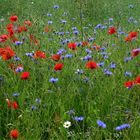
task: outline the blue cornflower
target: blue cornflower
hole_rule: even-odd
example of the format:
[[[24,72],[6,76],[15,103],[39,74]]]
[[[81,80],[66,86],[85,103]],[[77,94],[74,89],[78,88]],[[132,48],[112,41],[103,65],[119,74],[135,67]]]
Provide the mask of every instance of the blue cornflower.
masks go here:
[[[100,52],[101,55],[105,56],[107,53],[108,52]]]
[[[64,32],[60,32],[57,34],[61,35],[64,35]]]
[[[73,34],[78,35],[79,33],[79,31],[78,30],[74,30],[73,33]]]
[[[88,55],[84,57],[83,56],[82,60],[87,61],[91,60],[92,58],[92,56],[90,55]]]
[[[58,82],[58,78],[53,78],[53,77],[49,79],[49,82],[54,83]]]
[[[67,54],[66,53],[65,58],[72,58],[74,56],[71,54]]]
[[[102,57],[105,59],[109,58],[109,56],[105,55]]]
[[[47,17],[48,15],[49,17],[53,15],[49,13],[47,13]]]
[[[48,21],[48,24],[53,24],[53,22],[52,21]]]
[[[102,28],[103,25],[101,24],[97,24],[95,27],[95,29],[99,29]]]
[[[83,116],[77,117],[77,116],[73,118],[75,121],[79,122],[84,120],[84,117]]]
[[[123,124],[121,125],[116,127],[115,129],[116,131],[120,131],[124,129],[132,127],[129,125],[131,124]]]
[[[81,69],[76,69],[78,70],[74,73],[80,74],[83,74],[85,72]]]
[[[38,98],[36,98],[35,101],[37,103],[41,103],[41,100]]]
[[[15,71],[18,73],[18,72],[22,72],[24,70],[23,67],[18,67],[18,69],[17,67]]]
[[[61,20],[61,23],[66,24],[68,22],[65,20]]]
[[[103,47],[99,49],[102,51],[105,51],[106,49],[107,48]]]
[[[31,107],[32,111],[37,109],[37,107],[33,105]]]
[[[99,67],[103,67],[104,66],[104,62],[101,62],[97,64]]]
[[[126,57],[124,60],[124,62],[127,62],[133,59],[133,57]]]
[[[116,67],[116,65],[113,61],[110,65],[110,68],[115,69]]]
[[[89,49],[85,49],[85,50],[87,54],[91,54],[93,52]]]
[[[131,16],[128,20],[129,23],[135,20],[134,19],[133,17],[132,17]]]
[[[73,32],[74,31],[78,29],[76,27],[72,27]]]
[[[16,61],[20,61],[22,59],[18,58],[20,57],[14,56],[14,60]]]
[[[16,92],[12,94],[12,96],[17,97],[19,96],[19,93],[16,93]]]
[[[88,42],[91,42],[96,40],[96,38],[88,38]]]
[[[15,45],[19,46],[20,45],[24,43],[20,41],[19,41],[15,41]]]
[[[54,5],[53,8],[55,9],[59,9],[59,6],[58,5]]]
[[[82,46],[82,42],[76,42],[77,47],[78,47]]]
[[[57,53],[57,54],[62,55],[65,51],[66,53],[66,50],[62,48],[58,50]]]
[[[127,72],[127,71],[123,74],[126,76],[130,76],[131,77],[132,76],[132,72]]]
[[[26,56],[31,57],[35,56],[34,55],[34,53],[26,53]]]
[[[113,74],[112,72],[107,69],[104,69],[104,74],[109,75],[109,76]]]
[[[97,123],[99,127],[106,128],[106,124],[100,120],[97,120]]]
[[[112,47],[116,46],[116,44],[112,44]]]
[[[109,21],[113,21],[113,18],[109,18]]]

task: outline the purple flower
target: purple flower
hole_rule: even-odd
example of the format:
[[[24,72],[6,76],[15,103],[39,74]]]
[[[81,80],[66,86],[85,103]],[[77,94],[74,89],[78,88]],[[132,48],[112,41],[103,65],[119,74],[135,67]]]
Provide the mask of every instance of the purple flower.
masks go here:
[[[116,65],[113,61],[110,65],[110,68],[115,69],[116,67]]]
[[[73,34],[78,35],[79,33],[79,31],[78,30],[74,30],[73,33]]]
[[[127,71],[123,74],[126,76],[130,76],[131,77],[132,76],[132,72],[127,72]]]
[[[53,15],[49,13],[46,15],[49,16],[49,17]]]
[[[104,66],[104,62],[101,62],[97,64],[99,67],[103,67]]]
[[[87,54],[91,54],[93,52],[89,49],[87,49],[85,50]]]
[[[97,24],[95,27],[95,29],[99,29],[102,28],[103,25],[101,24]]]
[[[20,45],[24,43],[20,41],[19,41],[15,41],[15,45],[19,46]]]
[[[53,77],[49,79],[49,82],[54,83],[58,82],[58,78],[53,78]]]
[[[91,42],[96,40],[96,38],[88,38],[88,42]]]
[[[17,67],[15,71],[18,73],[18,72],[22,72],[24,70],[23,67],[18,67],[18,69]]]
[[[20,61],[21,59],[19,57],[15,56],[14,59],[16,61]]]
[[[74,56],[71,54],[67,54],[66,53],[65,58],[72,58]]]
[[[97,120],[97,123],[99,127],[106,128],[106,124],[100,120]]]
[[[61,20],[61,23],[66,24],[68,22],[65,20]]]
[[[123,124],[121,125],[116,127],[115,129],[116,131],[120,131],[124,129],[132,127],[129,125],[131,124]]]
[[[53,8],[55,9],[59,9],[59,6],[58,5],[54,5]]]
[[[37,109],[37,107],[33,105],[31,107],[32,111]]]
[[[66,52],[66,50],[62,48],[63,49],[59,49],[57,53],[57,54],[62,55],[62,53]]]
[[[91,60],[92,58],[92,56],[90,55],[88,55],[84,57],[83,56],[82,60],[87,61]]]
[[[111,76],[113,73],[107,69],[105,69],[104,72],[104,74]]]
[[[126,57],[124,60],[124,62],[127,62],[133,59],[133,57]]]
[[[73,118],[75,121],[79,122],[84,120],[84,117],[83,116],[77,117],[77,116]]]
[[[78,29],[76,27],[72,27],[73,32],[74,31]]]
[[[48,21],[48,24],[53,24],[53,22],[52,21]]]
[[[81,76],[84,72],[82,69],[76,69],[78,70],[74,73],[81,74]]]
[[[61,35],[64,35],[64,32],[60,32],[57,34]]]
[[[16,92],[11,95],[14,97],[18,97],[19,95],[19,93],[16,93]]]

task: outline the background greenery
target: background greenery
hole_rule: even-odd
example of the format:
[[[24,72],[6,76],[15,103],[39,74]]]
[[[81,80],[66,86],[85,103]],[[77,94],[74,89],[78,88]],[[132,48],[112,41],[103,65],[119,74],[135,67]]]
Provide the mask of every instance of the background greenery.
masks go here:
[[[107,26],[111,25],[108,21],[109,17],[114,19],[113,25],[118,28],[121,27],[126,33],[139,30],[139,14],[140,4],[139,0],[56,0],[0,0],[0,19],[4,19],[0,25],[0,32],[1,34],[5,33],[5,27],[9,22],[9,16],[16,14],[19,18],[18,25],[22,24],[24,20],[28,19],[33,23],[33,27],[28,32],[19,37],[20,39],[23,37],[28,37],[29,32],[35,35],[40,40],[41,50],[45,51],[47,55],[48,60],[39,60],[38,65],[28,59],[24,54],[38,49],[35,45],[30,46],[28,41],[20,48],[16,48],[12,43],[6,44],[13,47],[22,59],[22,63],[26,71],[30,71],[31,75],[30,79],[26,81],[21,81],[19,77],[14,75],[11,71],[7,69],[7,63],[0,60],[0,74],[3,80],[1,81],[0,90],[0,139],[9,140],[9,131],[15,128],[19,130],[20,134],[19,140],[64,140],[68,139],[77,140],[85,139],[94,140],[123,140],[140,140],[140,103],[139,86],[129,90],[124,87],[124,82],[128,80],[133,79],[140,73],[140,69],[135,65],[139,64],[140,60],[139,56],[130,63],[125,63],[124,59],[131,50],[139,47],[139,39],[131,43],[124,43],[124,35],[118,39],[116,37],[108,36],[107,30],[97,31],[96,39],[96,43],[107,48],[107,53],[112,55],[110,55],[109,59],[104,60],[105,64],[104,68],[108,66],[112,61],[117,64],[117,68],[113,72],[113,76],[107,76],[102,73],[103,69],[99,69],[94,71],[85,69],[85,63],[79,59],[87,54],[80,48],[76,53],[67,49],[67,46],[62,46],[58,43],[64,39],[69,38],[73,40],[75,39],[73,35],[66,35],[62,37],[54,36],[51,33],[43,35],[44,28],[49,20],[53,20],[52,31],[60,31],[62,27],[64,31],[68,31],[72,32],[71,28],[76,27],[80,32],[80,36],[76,37],[76,41],[83,41],[90,37],[95,37],[93,32],[94,26],[100,23],[104,24],[107,23]],[[55,63],[48,58],[61,47],[64,47],[67,51],[67,53],[71,53],[75,56],[73,58],[62,61],[65,65],[64,69],[60,72],[56,73],[52,70]],[[5,100],[7,98],[13,100],[17,100],[20,106],[19,110],[8,110]],[[65,113],[71,109],[75,109],[75,116],[84,116],[84,121],[79,123],[73,121],[67,113]],[[115,127],[124,123],[131,123],[131,129],[118,132],[115,131]],[[106,129],[99,128],[96,123],[97,119],[103,120],[107,125]],[[73,125],[69,130],[63,128],[63,123],[68,120],[71,121]],[[93,52],[92,56],[96,62],[103,61],[101,57],[97,52]],[[83,77],[75,74],[76,69],[82,68],[86,73]],[[56,84],[49,83],[49,78],[58,77],[60,81]],[[133,16],[138,22],[138,24],[128,24],[128,19]],[[132,77],[125,77],[123,73],[126,71],[132,71],[133,75]],[[63,26],[59,21],[64,18],[67,22],[66,26]],[[83,82],[84,76],[85,76],[91,79],[88,83]],[[61,7],[56,12],[53,8],[54,5],[58,5]],[[17,91],[20,95],[19,97],[13,97],[12,94]],[[42,101],[38,105],[35,101],[37,97]],[[33,104],[38,108],[32,112],[31,108]],[[67,132],[72,132],[71,137],[67,137]],[[131,3],[135,7],[131,9],[128,7]],[[52,17],[47,17],[47,13],[52,13]],[[116,48],[111,47],[113,43],[116,44]],[[82,27],[89,27],[86,31]],[[49,41],[49,38],[53,38],[53,41]],[[76,18],[75,22],[71,18]],[[20,114],[23,117],[19,118]]]

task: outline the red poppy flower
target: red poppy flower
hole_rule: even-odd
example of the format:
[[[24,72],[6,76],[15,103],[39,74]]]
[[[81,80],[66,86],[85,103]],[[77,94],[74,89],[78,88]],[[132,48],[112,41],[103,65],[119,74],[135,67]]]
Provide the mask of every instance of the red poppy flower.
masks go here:
[[[10,24],[7,25],[6,28],[7,31],[13,30],[14,26],[14,25],[10,23]]]
[[[9,38],[8,35],[4,34],[0,36],[0,43],[3,42],[4,42]]]
[[[17,139],[19,137],[19,133],[17,129],[13,129],[15,130],[11,130],[10,133],[10,137],[14,139]]]
[[[86,41],[82,42],[82,47],[88,46],[90,44]]]
[[[6,100],[8,107],[15,109],[17,109],[19,107],[17,102],[16,101],[12,102],[11,100],[7,99]]]
[[[18,107],[18,105],[16,101],[15,100],[12,104],[12,107],[15,109],[19,108]]]
[[[61,55],[57,54],[53,54],[51,57],[51,59],[55,61],[59,61],[61,57]]]
[[[131,39],[128,35],[126,38],[125,36],[125,42],[129,42],[132,41],[132,37]]]
[[[116,33],[116,28],[114,27],[110,27],[108,30],[108,34],[112,35],[112,34]]]
[[[129,34],[125,39],[126,42],[131,41],[138,36],[138,32],[130,32]]]
[[[30,72],[23,72],[21,75],[21,79],[24,80],[28,79],[30,74],[28,73]]]
[[[15,15],[14,15],[10,17],[10,21],[12,22],[16,22],[18,19],[19,18]]]
[[[15,54],[13,50],[9,47],[5,47],[7,48],[0,48],[0,57],[1,55],[3,60],[8,60],[12,58],[14,55],[15,57]]]
[[[129,35],[130,39],[131,37],[132,39],[137,37],[138,36],[138,32],[130,32]]]
[[[86,68],[91,69],[96,69],[98,66],[96,62],[92,61],[88,61],[86,64]]]
[[[45,59],[46,58],[46,54],[44,52],[40,51],[36,51],[34,55],[34,58],[40,58]]]
[[[134,56],[134,57],[138,55],[140,52],[140,51],[136,50],[138,49],[133,49],[132,52],[132,56]]]
[[[62,70],[63,66],[64,68],[64,64],[60,63],[59,63],[55,65],[54,68],[55,71],[59,71]]]
[[[135,84],[140,84],[140,76],[139,76],[135,78]]]
[[[32,25],[31,21],[27,20],[25,20],[24,23],[25,24],[29,26],[33,26]]]
[[[44,27],[44,32],[47,33],[51,32],[53,30],[51,26],[47,25]]]
[[[75,42],[72,42],[68,43],[68,48],[73,49],[71,50],[75,50],[77,46]]]
[[[127,88],[132,88],[133,84],[134,86],[134,81],[128,81],[124,83],[124,86]]]

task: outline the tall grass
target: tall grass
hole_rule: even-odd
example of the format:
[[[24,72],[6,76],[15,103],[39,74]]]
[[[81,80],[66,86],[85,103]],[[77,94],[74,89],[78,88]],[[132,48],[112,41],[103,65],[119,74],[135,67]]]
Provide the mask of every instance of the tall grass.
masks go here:
[[[6,140],[10,139],[9,134],[10,130],[17,128],[20,133],[18,140],[64,140],[68,139],[77,140],[86,140],[109,140],[113,139],[118,140],[139,140],[140,136],[140,125],[139,127],[140,119],[140,106],[139,85],[138,85],[131,89],[124,88],[124,82],[134,79],[139,75],[139,64],[140,58],[138,56],[129,62],[125,64],[124,59],[131,56],[131,51],[135,48],[139,48],[139,38],[132,42],[125,43],[124,40],[125,35],[130,32],[131,31],[139,31],[139,11],[140,6],[139,1],[119,0],[65,0],[52,0],[54,1],[46,0],[25,0],[11,0],[13,1],[5,0],[0,1],[1,10],[0,19],[4,17],[4,21],[1,21],[0,32],[2,34],[6,33],[5,27],[9,22],[9,16],[14,14],[18,15],[19,19],[16,25],[22,25],[25,20],[30,20],[33,24],[26,33],[21,34],[17,34],[18,39],[21,41],[24,36],[25,42],[20,47],[9,41],[4,44],[0,44],[0,47],[11,46],[20,58],[25,71],[29,71],[30,75],[29,79],[24,81],[20,79],[20,74],[14,74],[8,67],[8,63],[19,63],[12,60],[6,61],[0,60],[0,139]],[[110,58],[104,60],[99,51],[91,51],[92,60],[99,63],[104,61],[104,66],[100,67],[96,70],[90,70],[85,67],[86,62],[80,59],[87,55],[85,49],[90,47],[77,47],[76,51],[69,50],[66,44],[62,45],[61,42],[67,39],[71,42],[79,42],[86,41],[91,37],[96,39],[95,41],[88,43],[92,46],[94,44],[106,49],[105,51]],[[67,51],[62,55],[73,54],[72,58],[61,59],[59,62],[64,64],[63,70],[58,72],[54,72],[53,67],[57,62],[51,61],[51,55],[56,53],[61,47]],[[24,54],[28,52],[34,52],[38,50],[44,51],[47,55],[47,59],[38,59],[36,62],[31,60]],[[118,29],[121,28],[126,34],[118,37],[115,35],[110,36],[106,33],[109,26],[114,26]],[[6,99],[18,102],[19,108],[15,110],[8,108],[6,103]],[[104,69],[108,69],[111,63],[112,61],[117,65],[115,69],[111,69],[113,75],[109,76],[104,74]],[[131,128],[116,132],[115,127],[124,123],[128,123],[131,124]],[[40,47],[34,44],[30,44],[29,34],[34,34],[39,41]],[[53,21],[53,24],[48,26],[53,30],[49,33],[44,33],[44,27],[47,25],[48,21]],[[101,30],[97,30],[95,35],[95,26],[100,23],[108,27],[107,29]],[[99,119],[106,123],[107,127],[105,129],[98,127],[97,122],[95,122]],[[73,125],[68,129],[64,128],[63,125],[65,121],[70,121]],[[48,81],[51,77],[55,77],[59,79],[57,83],[54,84]],[[127,22],[130,17],[134,17],[138,22],[137,24]],[[84,120],[79,122],[72,119],[77,116],[83,116]],[[79,32],[77,36],[73,34],[72,27],[76,27]],[[132,71],[132,77],[127,77],[123,74],[127,71]],[[57,32],[70,32],[70,34],[64,34],[63,36],[55,34]],[[76,74],[77,69],[81,69],[85,72],[80,75]],[[74,109],[74,113],[70,116],[67,112]],[[65,20],[67,21],[66,25],[62,24],[60,20]],[[54,9],[53,5],[59,5],[59,9]],[[12,96],[15,92],[19,93],[18,97]],[[129,4],[133,4],[134,8],[128,8]],[[52,14],[52,18],[47,16],[48,12]],[[113,18],[115,21],[109,21],[108,18]]]

